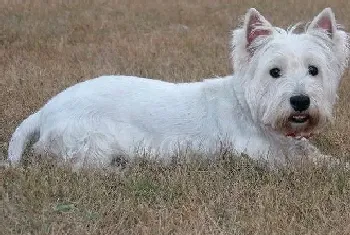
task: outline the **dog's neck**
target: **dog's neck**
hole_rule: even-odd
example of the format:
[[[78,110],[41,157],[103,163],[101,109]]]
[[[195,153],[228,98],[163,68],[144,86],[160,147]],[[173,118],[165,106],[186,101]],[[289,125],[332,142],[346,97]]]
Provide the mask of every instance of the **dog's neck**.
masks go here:
[[[249,106],[244,98],[243,88],[241,82],[235,75],[228,76],[216,79],[209,79],[204,81],[204,92],[208,106],[208,110],[212,110],[211,111],[216,118],[218,123],[218,128],[220,133],[229,133],[232,128],[232,131],[237,131],[232,120],[240,120],[243,122],[248,123],[254,128],[259,128],[253,120],[251,114],[249,110]],[[240,125],[244,126],[242,122]]]

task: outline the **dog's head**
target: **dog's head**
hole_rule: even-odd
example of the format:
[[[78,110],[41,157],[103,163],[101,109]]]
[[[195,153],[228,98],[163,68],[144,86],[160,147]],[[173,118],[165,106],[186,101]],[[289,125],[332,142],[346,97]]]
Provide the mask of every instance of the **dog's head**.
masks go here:
[[[245,100],[248,105],[254,120],[280,134],[298,137],[307,137],[311,134],[320,130],[328,121],[332,120],[332,110],[337,98],[337,91],[342,75],[348,64],[349,52],[349,36],[337,26],[334,14],[330,8],[326,8],[307,25],[301,33],[296,33],[297,25],[288,30],[284,30],[273,26],[258,12],[251,8],[245,16],[243,27],[235,30],[233,34],[233,51],[232,56],[235,73],[241,80]]]

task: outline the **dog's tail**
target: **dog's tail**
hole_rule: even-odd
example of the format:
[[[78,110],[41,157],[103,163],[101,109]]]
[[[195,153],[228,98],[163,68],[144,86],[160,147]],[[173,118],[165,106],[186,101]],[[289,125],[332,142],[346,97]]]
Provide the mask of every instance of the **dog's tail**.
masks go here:
[[[25,149],[27,144],[33,137],[33,136],[39,132],[39,127],[40,113],[38,112],[31,115],[26,119],[18,126],[13,134],[9,143],[8,152],[8,160],[10,164],[15,165],[19,163],[24,150]]]

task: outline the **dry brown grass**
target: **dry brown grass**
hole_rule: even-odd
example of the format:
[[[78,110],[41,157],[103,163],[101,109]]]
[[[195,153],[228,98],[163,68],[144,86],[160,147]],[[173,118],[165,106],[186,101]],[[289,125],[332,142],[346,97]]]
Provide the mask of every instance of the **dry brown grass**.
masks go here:
[[[187,165],[168,167],[142,162],[123,172],[86,172],[76,173],[67,168],[52,167],[46,163],[18,169],[1,169],[2,234],[266,234],[350,234],[350,173],[339,169],[330,170],[309,168],[292,171],[287,169],[277,172],[267,172],[256,167],[251,163],[228,158],[209,163],[200,160]],[[8,139],[17,124],[65,87],[102,74],[130,74],[175,81],[192,81],[217,75],[225,75],[231,72],[229,57],[229,31],[238,24],[237,19],[250,7],[256,7],[274,23],[280,26],[286,26],[297,21],[308,21],[323,8],[329,5],[335,10],[338,21],[350,29],[350,3],[346,0],[335,0],[331,2],[323,0],[255,1],[229,0],[148,0],[131,0],[11,1],[1,0],[0,5],[0,68],[1,73],[0,120],[0,155],[6,159]],[[336,123],[314,141],[325,151],[341,158],[350,158],[350,77],[347,73],[342,84]]]

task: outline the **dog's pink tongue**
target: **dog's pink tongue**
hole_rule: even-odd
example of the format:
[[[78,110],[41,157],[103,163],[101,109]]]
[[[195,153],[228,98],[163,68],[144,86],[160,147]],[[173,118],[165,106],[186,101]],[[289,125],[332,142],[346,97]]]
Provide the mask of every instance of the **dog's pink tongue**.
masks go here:
[[[307,139],[311,137],[312,137],[313,134],[311,133],[303,133],[299,136],[296,135],[296,133],[292,132],[288,133],[287,132],[286,136],[294,137],[292,138],[298,137],[302,138],[303,137]]]
[[[291,133],[287,133],[286,136],[295,137],[297,135],[293,132],[289,132]]]

